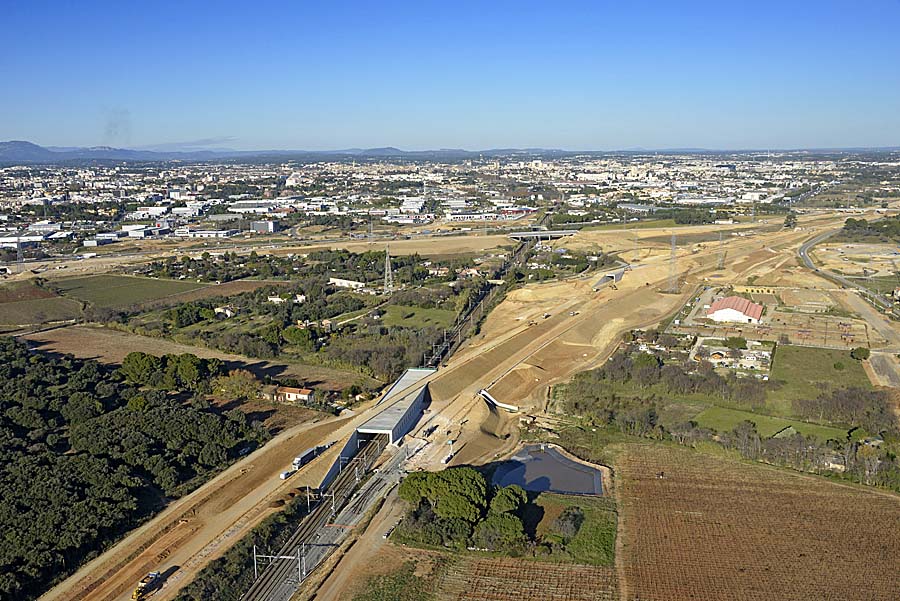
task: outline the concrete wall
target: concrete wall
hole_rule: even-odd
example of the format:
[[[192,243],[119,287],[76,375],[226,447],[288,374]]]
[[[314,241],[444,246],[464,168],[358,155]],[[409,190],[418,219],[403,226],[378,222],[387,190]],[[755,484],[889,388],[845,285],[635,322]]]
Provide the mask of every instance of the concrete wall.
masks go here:
[[[324,477],[319,486],[320,490],[325,490],[330,483],[335,479],[340,472],[341,463],[345,465],[357,454],[358,448],[359,434],[355,430],[351,435],[348,441],[341,450],[336,460]]]

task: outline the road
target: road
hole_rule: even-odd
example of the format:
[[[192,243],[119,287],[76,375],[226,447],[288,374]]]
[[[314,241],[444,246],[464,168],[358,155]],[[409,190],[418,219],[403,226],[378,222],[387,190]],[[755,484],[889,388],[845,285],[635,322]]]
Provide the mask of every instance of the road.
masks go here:
[[[470,445],[463,455],[472,460],[490,457],[516,440],[503,442],[480,432],[476,420],[463,426],[473,410],[483,403],[474,396],[477,389],[489,384],[532,357],[549,367],[553,361],[566,366],[559,376],[597,360],[623,330],[662,315],[669,307],[678,305],[682,299],[676,295],[661,295],[645,284],[663,282],[668,278],[667,262],[660,259],[620,285],[618,291],[590,292],[591,281],[586,280],[583,292],[553,299],[553,316],[529,328],[527,318],[510,328],[496,330],[477,344],[464,346],[445,367],[429,378],[435,385],[432,418],[440,413],[445,420],[472,437],[482,436],[482,443]],[[71,578],[54,588],[45,598],[56,600],[94,599],[112,601],[127,597],[127,590],[145,571],[164,568],[154,554],[137,563],[128,559],[134,556],[135,541],[130,545],[117,545],[104,554],[106,561],[91,562]],[[198,550],[184,557],[179,556],[177,565],[190,565],[193,574],[232,545],[248,528],[232,529],[240,520],[224,515],[216,523],[220,529],[210,534],[184,533]],[[271,481],[290,461],[289,454],[325,440],[304,442],[301,448],[285,447],[285,460],[269,461],[256,472],[259,482],[243,484],[241,492],[247,503],[257,508],[268,506]],[[746,238],[727,241],[730,257],[750,256],[764,244],[781,245],[798,243],[799,233],[783,231],[752,239]],[[718,248],[698,253],[682,252],[679,258],[679,271],[696,275],[701,271],[715,269]],[[155,519],[137,538],[146,546],[160,543],[160,538],[153,535],[166,525]],[[195,493],[222,502],[218,497],[224,482],[216,479]],[[346,433],[373,414],[366,409],[340,427]],[[215,553],[204,553],[204,549],[227,531],[234,534],[216,547]],[[100,596],[92,593],[101,582],[107,588],[106,582],[117,583],[109,595]],[[562,337],[574,338],[558,344],[546,344]],[[563,351],[577,353],[558,357],[550,354]],[[585,341],[578,338],[585,332],[594,332]],[[582,312],[575,318],[567,314],[573,309]],[[260,450],[263,455],[270,451],[271,443]],[[164,598],[176,587],[163,589]],[[173,563],[173,556],[165,556],[165,563]],[[329,438],[345,435],[335,431]],[[545,386],[548,380],[530,387]]]
[[[815,246],[837,234],[841,230],[835,229],[818,235],[808,240],[801,245],[798,251],[798,255],[806,266],[820,275],[837,283],[847,288],[853,288],[858,290],[866,297],[883,309],[891,309],[892,303],[880,295],[874,293],[868,289],[852,280],[825,269],[820,270],[814,263],[809,255],[809,251]]]

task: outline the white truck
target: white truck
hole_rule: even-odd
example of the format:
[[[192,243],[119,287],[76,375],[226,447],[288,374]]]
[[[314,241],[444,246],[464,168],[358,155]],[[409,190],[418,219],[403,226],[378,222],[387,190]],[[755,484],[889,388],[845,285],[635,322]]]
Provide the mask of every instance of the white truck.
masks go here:
[[[281,473],[279,477],[280,477],[281,480],[286,480],[294,474],[297,470],[292,469]]]

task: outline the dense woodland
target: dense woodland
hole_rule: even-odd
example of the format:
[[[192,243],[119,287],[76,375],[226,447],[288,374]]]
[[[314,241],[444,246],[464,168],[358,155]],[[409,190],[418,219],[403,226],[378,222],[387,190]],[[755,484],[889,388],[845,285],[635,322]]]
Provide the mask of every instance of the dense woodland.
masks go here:
[[[141,382],[134,369],[114,370],[97,363],[33,352],[12,338],[0,338],[0,527],[6,540],[0,551],[0,598],[15,601],[33,599],[162,506],[172,497],[187,493],[251,445],[262,443],[268,435],[260,426],[248,423],[243,413],[235,410],[222,415],[205,408],[202,399],[190,397],[208,387],[208,379],[218,372],[218,365],[186,355],[149,359],[158,375]]]
[[[143,272],[154,277],[194,279],[209,282],[222,282],[248,278],[263,278],[292,279],[313,276],[338,277],[369,283],[378,284],[384,276],[385,251],[371,251],[356,253],[345,250],[322,250],[303,255],[260,255],[254,251],[245,256],[227,252],[216,256],[204,252],[199,258],[192,258],[186,255],[179,258],[173,256],[148,264]],[[414,254],[391,256],[391,262],[395,282],[410,284],[425,281],[430,277],[422,257]],[[462,259],[443,261],[451,267],[471,266],[471,260]]]
[[[841,232],[841,237],[850,240],[866,240],[877,239],[881,241],[900,241],[900,217],[886,217],[881,219],[870,221],[863,219],[849,218],[846,220]]]
[[[821,441],[798,433],[781,438],[766,438],[759,435],[753,422],[742,422],[730,432],[718,433],[700,427],[691,421],[664,427],[659,420],[658,405],[663,399],[656,396],[661,388],[667,396],[697,393],[754,408],[763,407],[767,387],[777,385],[753,379],[718,375],[710,364],[663,364],[658,357],[629,348],[614,355],[600,368],[578,374],[564,389],[564,411],[586,418],[590,424],[607,427],[626,434],[693,445],[703,441],[713,441],[741,453],[744,457],[802,470],[844,477],[857,482],[900,490],[900,464],[896,451],[900,437],[887,392],[845,388],[821,393],[816,399],[795,399],[792,410],[800,417],[849,426],[848,435],[842,440]],[[636,394],[626,394],[618,391],[609,383],[632,384]],[[865,440],[853,432],[858,428],[871,436],[878,435],[882,442]],[[844,472],[831,472],[833,465],[843,466]]]
[[[415,472],[408,475],[398,489],[399,496],[410,504],[411,510],[397,528],[395,534],[397,541],[458,549],[464,549],[471,546],[518,555],[523,552],[527,541],[521,513],[528,501],[525,491],[516,485],[499,488],[490,486],[482,473],[470,467],[459,467],[436,472]]]

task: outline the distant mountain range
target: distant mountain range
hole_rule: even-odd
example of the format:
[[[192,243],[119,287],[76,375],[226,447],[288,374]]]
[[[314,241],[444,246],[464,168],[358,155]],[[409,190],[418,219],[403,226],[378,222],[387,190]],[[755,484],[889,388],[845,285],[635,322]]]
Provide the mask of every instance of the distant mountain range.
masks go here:
[[[390,147],[364,149],[360,148],[320,151],[292,150],[256,150],[252,151],[224,150],[208,150],[174,151],[115,148],[106,146],[90,147],[45,147],[26,141],[0,142],[0,164],[49,164],[112,161],[127,161],[131,162],[241,160],[263,161],[269,159],[288,160],[395,158],[430,160],[460,160],[470,158],[507,156],[540,157],[551,158],[565,156],[592,154],[600,155],[646,153],[733,154],[744,152],[760,152],[760,150],[730,151],[692,148],[650,150],[646,149],[633,149],[617,151],[571,151],[555,149],[533,148],[519,149],[511,148],[474,151],[459,149],[447,149],[408,151]],[[898,151],[900,147],[878,148],[816,149],[807,151],[822,153],[845,152],[871,152]]]

